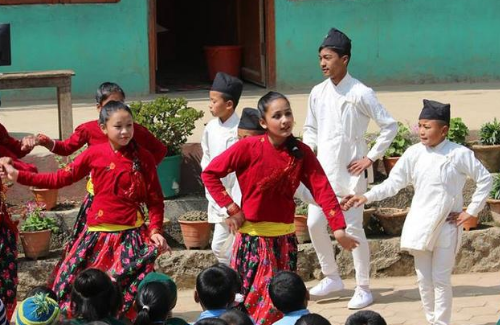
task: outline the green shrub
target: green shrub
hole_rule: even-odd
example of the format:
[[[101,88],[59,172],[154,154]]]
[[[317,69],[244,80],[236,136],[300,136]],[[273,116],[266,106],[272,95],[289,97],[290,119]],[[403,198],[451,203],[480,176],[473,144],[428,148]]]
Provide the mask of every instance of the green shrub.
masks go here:
[[[491,198],[496,200],[500,200],[500,174],[498,174],[494,177],[493,181],[493,185],[491,190],[490,195]]]
[[[493,122],[488,122],[482,125],[479,132],[480,142],[481,144],[486,145],[496,145],[500,144],[500,121],[499,123],[495,117]]]
[[[413,144],[412,139],[412,135],[408,127],[402,123],[398,121],[398,131],[393,141],[385,153],[385,157],[398,157],[402,156],[405,151]]]
[[[457,117],[456,118],[452,118],[450,121],[450,125],[447,137],[447,139],[458,144],[465,145],[466,143],[466,137],[469,133],[469,129],[468,128],[462,120],[461,118]]]

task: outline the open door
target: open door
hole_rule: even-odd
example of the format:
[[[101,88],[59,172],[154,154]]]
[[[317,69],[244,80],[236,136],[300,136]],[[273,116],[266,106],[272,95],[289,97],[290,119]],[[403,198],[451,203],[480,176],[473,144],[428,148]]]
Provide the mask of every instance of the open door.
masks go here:
[[[238,38],[239,44],[243,46],[242,77],[244,80],[252,82],[262,86],[266,86],[266,55],[265,32],[264,0],[240,0],[238,3]]]

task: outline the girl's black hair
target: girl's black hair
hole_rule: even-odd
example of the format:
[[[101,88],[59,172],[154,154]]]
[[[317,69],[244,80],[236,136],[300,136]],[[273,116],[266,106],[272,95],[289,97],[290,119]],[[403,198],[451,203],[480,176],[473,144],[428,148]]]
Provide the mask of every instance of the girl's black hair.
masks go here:
[[[331,325],[331,323],[324,317],[318,314],[314,313],[310,313],[302,316],[296,321],[295,325]]]
[[[270,91],[259,99],[257,107],[260,115],[260,118],[263,119],[265,118],[265,114],[271,102],[278,99],[284,99],[290,107],[290,102],[286,96],[278,92]],[[291,135],[285,140],[285,145],[289,153],[294,157],[300,159],[304,156],[303,152],[299,149],[298,142],[297,138]]]
[[[82,319],[88,322],[101,320],[107,317],[115,317],[122,306],[122,296],[121,291],[117,285],[113,283],[107,274],[100,270],[91,268],[80,273],[76,278],[72,285],[71,296],[71,303],[72,313],[75,318]]]
[[[235,309],[232,309],[222,314],[219,318],[225,321],[230,325],[254,325],[253,321],[252,320],[249,316],[249,315],[239,310]]]
[[[26,294],[25,299],[35,296],[35,295],[40,293],[45,295],[50,298],[56,301],[58,300],[56,295],[54,291],[49,288],[45,286],[37,286],[33,288]]]
[[[102,105],[102,103],[108,99],[113,93],[118,93],[122,95],[125,100],[125,94],[123,90],[118,84],[110,82],[105,82],[101,84],[97,90],[95,98],[96,99],[96,103]]]
[[[132,117],[134,115],[133,114],[129,106],[119,101],[111,101],[105,104],[100,111],[99,116],[99,124],[104,125],[105,125],[113,113],[120,110],[124,110],[128,112]]]
[[[161,282],[151,282],[144,285],[139,291],[135,302],[135,306],[138,313],[133,325],[152,325],[155,323],[166,320],[170,311],[175,303],[175,293],[172,293],[167,285]]]
[[[224,320],[219,318],[213,317],[208,317],[210,318],[205,318],[197,321],[194,325],[230,325]]]

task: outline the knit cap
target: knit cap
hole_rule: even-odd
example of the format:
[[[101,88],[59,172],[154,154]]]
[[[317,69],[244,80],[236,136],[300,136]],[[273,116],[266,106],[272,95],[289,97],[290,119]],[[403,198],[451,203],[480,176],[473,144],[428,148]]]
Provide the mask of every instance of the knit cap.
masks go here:
[[[39,293],[34,296],[27,298],[18,305],[15,325],[49,325],[58,319],[60,311],[58,304],[46,294]]]

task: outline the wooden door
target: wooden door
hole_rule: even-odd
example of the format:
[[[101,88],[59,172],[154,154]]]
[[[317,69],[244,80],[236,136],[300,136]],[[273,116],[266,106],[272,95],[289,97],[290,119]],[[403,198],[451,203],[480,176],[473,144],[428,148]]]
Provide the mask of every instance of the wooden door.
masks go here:
[[[242,75],[243,79],[266,87],[266,55],[265,32],[264,0],[240,0],[238,3],[238,38],[239,44],[243,46]]]

